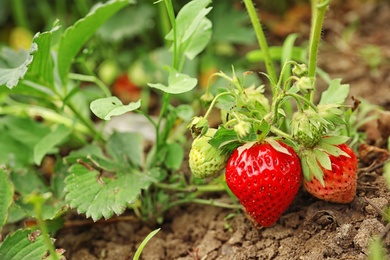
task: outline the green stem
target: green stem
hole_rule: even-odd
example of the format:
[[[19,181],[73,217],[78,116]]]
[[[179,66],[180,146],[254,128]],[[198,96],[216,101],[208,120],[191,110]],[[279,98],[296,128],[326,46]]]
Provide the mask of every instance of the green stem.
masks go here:
[[[205,200],[207,199],[190,198],[186,198],[188,199],[177,200],[167,206],[164,210],[165,211],[175,206],[176,206],[189,203],[195,203],[205,205],[216,206],[218,207],[231,209],[238,210],[242,209],[242,206],[239,204],[230,204],[214,201],[216,200],[211,199]]]
[[[318,50],[320,41],[324,18],[329,5],[329,0],[311,0],[312,10],[312,23],[309,47],[309,59],[308,72],[308,76],[312,81],[313,86],[313,90],[308,93],[305,97],[313,103],[314,98],[315,88],[315,81],[317,64]]]
[[[272,126],[271,127],[270,131],[274,133],[287,139],[292,140],[293,138],[292,136],[282,131],[276,127]]]
[[[234,95],[230,92],[224,92],[219,94],[218,94],[213,100],[211,104],[210,103],[209,107],[204,116],[205,119],[207,119],[211,112],[218,98],[219,98],[225,95],[232,95],[234,98]]]
[[[33,193],[31,194],[30,194],[24,198],[25,202],[30,203],[34,206],[33,207],[37,222],[39,228],[41,232],[41,235],[46,247],[49,251],[50,255],[50,259],[57,260],[59,260],[59,258],[49,234],[48,231],[45,221],[43,220],[42,207],[45,202],[51,195],[50,193],[38,194]]]
[[[216,201],[212,199],[207,199],[209,200],[204,199],[200,199],[197,198],[193,199],[192,198],[191,202],[199,204],[214,206],[220,207],[223,208],[239,210],[242,209],[242,206],[238,204],[229,204]]]
[[[170,20],[173,32],[173,66],[171,66],[177,70],[179,65],[179,58],[177,38],[177,32],[176,23],[173,5],[172,2],[172,0],[165,0],[166,9],[168,13],[169,20]]]
[[[54,247],[50,237],[48,233],[46,224],[44,220],[42,218],[41,205],[34,205],[35,211],[37,215],[37,222],[43,237],[44,242],[46,246],[47,249],[48,247],[50,254],[50,259],[57,260],[59,260],[59,258]]]
[[[110,97],[111,95],[111,93],[109,89],[101,80],[94,76],[85,75],[72,73],[69,73],[69,79],[72,79],[80,81],[89,82],[95,83],[103,92],[106,97]]]
[[[103,139],[102,135],[99,133],[98,132],[93,124],[89,119],[85,118],[75,106],[70,102],[68,102],[67,105],[70,109],[76,116],[84,125],[89,131],[89,135],[90,133],[94,138],[99,139]]]
[[[260,20],[255,10],[252,0],[244,0],[245,5],[253,26],[259,45],[264,57],[266,69],[269,76],[271,80],[271,85],[275,85],[277,81],[277,77],[275,68],[272,60],[271,57],[266,39],[261,25]]]
[[[290,96],[294,98],[297,102],[297,103],[299,107],[299,102],[298,102],[299,100],[303,102],[305,106],[305,108],[310,107],[315,111],[317,111],[318,110],[316,106],[311,102],[304,97],[303,97],[300,95],[298,95],[293,93],[289,93],[287,94],[286,95],[286,96]]]
[[[9,2],[12,3],[12,9],[14,21],[17,26],[29,29],[29,24],[27,20],[26,12],[25,7],[22,0],[14,0]]]
[[[0,115],[5,114],[18,116],[22,114],[25,114],[33,118],[36,116],[42,117],[46,121],[54,123],[63,124],[69,128],[72,128],[78,132],[85,134],[90,134],[89,129],[82,124],[77,123],[73,120],[58,113],[52,110],[46,108],[30,105],[19,104],[18,105],[4,106],[0,108]]]
[[[169,17],[167,11],[168,9],[166,8],[161,4],[158,5],[159,15],[160,24],[158,25],[160,30],[161,36],[166,45],[168,42],[165,38],[165,34],[166,36],[169,32],[171,28]]]
[[[155,186],[162,189],[180,192],[221,192],[226,191],[225,187],[224,187],[220,185],[194,185],[183,187],[177,187],[170,184],[162,183],[155,183],[154,186]]]

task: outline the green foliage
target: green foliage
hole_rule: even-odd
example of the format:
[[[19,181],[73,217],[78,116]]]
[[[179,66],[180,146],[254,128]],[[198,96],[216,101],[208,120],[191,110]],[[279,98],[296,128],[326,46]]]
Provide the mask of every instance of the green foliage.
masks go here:
[[[0,49],[0,164],[7,168],[0,168],[0,227],[27,217],[36,217],[42,236],[29,230],[17,231],[7,237],[0,246],[0,259],[42,259],[55,249],[48,240],[45,220],[54,221],[49,230],[55,230],[63,215],[71,208],[95,221],[121,214],[131,208],[142,219],[155,218],[161,219],[163,213],[172,206],[189,202],[206,203],[198,198],[203,192],[215,190],[215,186],[187,178],[180,173],[188,141],[184,132],[197,107],[198,79],[205,68],[214,71],[237,62],[237,76],[234,69],[231,78],[222,72],[214,74],[228,81],[207,89],[206,95],[213,106],[220,108],[223,123],[210,141],[211,145],[227,154],[243,144],[266,140],[279,150],[286,150],[267,135],[285,140],[299,147],[290,134],[289,123],[292,107],[287,106],[290,100],[295,100],[299,110],[311,108],[324,120],[312,119],[313,123],[325,123],[329,137],[321,139],[303,161],[303,168],[321,179],[320,166],[330,169],[329,154],[336,156],[343,154],[335,145],[345,142],[346,138],[338,136],[336,130],[348,120],[339,119],[343,113],[342,106],[350,88],[339,80],[332,80],[317,106],[305,95],[315,91],[312,79],[295,73],[290,67],[306,68],[297,62],[306,62],[306,48],[293,46],[298,35],[289,35],[282,47],[274,46],[269,48],[272,60],[279,60],[282,68],[279,79],[272,87],[273,96],[271,102],[264,95],[264,86],[255,81],[236,77],[249,67],[241,57],[218,57],[216,53],[220,46],[235,49],[234,44],[253,44],[256,36],[248,26],[248,17],[241,9],[232,8],[233,1],[219,1],[203,0],[187,1],[176,14],[171,0],[159,1],[153,4],[142,1],[111,0],[94,5],[88,13],[88,3],[77,1],[78,11],[86,14],[72,25],[61,30],[60,20],[47,27],[49,31],[35,34],[29,51],[15,51],[6,47]],[[147,147],[141,134],[130,132],[115,132],[107,135],[102,129],[111,117],[134,113],[143,114],[155,133],[155,143]],[[142,95],[140,100],[126,104],[114,94],[117,75],[126,73]],[[207,132],[209,109],[206,116],[190,127],[196,136]],[[251,62],[270,62],[262,50],[254,50],[245,57]],[[154,230],[140,246],[133,259],[138,258],[145,245],[159,230]],[[104,120],[100,130],[95,123],[100,119]],[[48,161],[52,163],[48,172],[45,168]],[[102,71],[106,64],[110,65],[107,71]],[[114,83],[110,88],[104,84]],[[159,107],[148,107],[148,103]],[[98,80],[96,73],[103,76]],[[234,52],[224,51],[230,55]]]
[[[142,170],[144,166],[142,137],[138,134],[134,133],[114,133],[107,142],[107,152],[110,157],[105,156],[98,147],[88,146],[78,151],[72,152],[67,159],[68,162],[75,161],[71,158],[76,158],[83,161],[83,164],[75,164],[69,169],[70,174],[65,180],[66,200],[72,208],[77,208],[79,213],[85,213],[87,217],[91,217],[95,221],[103,217],[107,219],[111,217],[114,213],[118,215],[123,213],[129,203],[135,202],[142,190],[147,189],[152,183],[156,182],[160,172],[156,169]],[[128,146],[123,144],[128,142]],[[104,170],[106,174],[101,173]]]
[[[1,197],[0,204],[0,231],[6,222],[8,215],[8,211],[13,201],[14,188],[8,177],[8,175],[6,171],[2,168],[0,168],[0,199]]]
[[[133,203],[139,195],[142,189],[145,189],[149,187],[151,183],[155,181],[153,177],[146,174],[134,171],[128,174],[121,173],[117,173],[118,177],[104,177],[97,171],[89,169],[81,165],[75,165],[70,168],[70,174],[66,179],[66,200],[72,208],[77,208],[79,213],[85,213],[87,217],[91,217],[95,221],[99,220],[102,216],[107,219],[111,217],[114,213],[118,215],[122,214],[125,210],[128,203]],[[82,184],[80,188],[80,183]]]
[[[6,260],[32,259],[51,259],[49,258],[44,258],[47,257],[47,249],[43,235],[41,235],[39,231],[34,231],[25,229],[27,230],[18,230],[12,234],[6,237],[2,244],[0,246],[0,258]]]
[[[251,44],[255,42],[255,35],[252,28],[248,26],[249,19],[247,15],[234,7],[232,9],[232,1],[222,1],[217,4],[216,3],[213,11],[210,16],[210,18],[213,22],[214,31],[213,36],[213,41],[219,43],[247,44]],[[220,18],[225,17],[225,20]]]
[[[320,105],[333,104],[338,105],[342,105],[346,99],[348,95],[349,91],[349,85],[347,84],[341,84],[341,79],[334,79],[330,84],[327,90],[323,92],[322,91],[321,99],[319,103]]]
[[[97,99],[91,102],[90,107],[91,111],[97,116],[102,119],[107,120],[111,120],[109,119],[113,116],[117,116],[133,111],[137,109],[141,106],[141,101],[133,102],[127,105],[123,105],[122,101],[120,100],[116,97],[107,97],[109,98],[105,98]]]
[[[19,80],[23,78],[27,71],[28,67],[32,61],[33,59],[33,53],[37,51],[37,45],[33,43],[32,47],[29,52],[26,53],[22,52],[17,54],[10,57],[7,55],[10,53],[3,53],[3,59],[7,59],[4,61],[7,63],[16,56],[23,55],[24,57],[23,61],[20,63],[16,64],[12,64],[10,68],[4,68],[1,70],[0,79],[0,85],[4,85],[5,83],[6,87],[7,87],[11,89],[16,86],[19,82]]]
[[[132,5],[124,8],[111,18],[98,29],[97,34],[99,36],[105,41],[110,42],[120,42],[121,40],[133,38],[142,33],[149,30],[150,25],[149,23],[154,17],[156,10],[153,6],[139,3],[141,5]]]
[[[72,62],[79,51],[86,42],[96,31],[101,25],[117,12],[129,4],[129,0],[111,0],[104,4],[100,3],[94,6],[90,13],[78,21],[72,26],[68,27],[62,36],[59,43],[58,58],[58,72],[63,84],[67,84],[67,75],[69,72]]]
[[[168,86],[166,86],[160,83],[150,83],[148,84],[150,87],[158,89],[166,93],[173,94],[180,94],[185,93],[191,90],[195,87],[197,83],[197,79],[191,77],[185,74],[179,73],[174,69],[171,69],[169,73],[168,82]]]
[[[384,248],[383,243],[380,239],[377,238],[370,241],[369,246],[369,252],[368,259],[371,260],[381,260],[386,259],[386,252]]]
[[[34,162],[36,165],[40,165],[45,155],[49,154],[50,153],[56,153],[59,151],[58,150],[57,146],[61,145],[64,141],[65,142],[70,133],[68,129],[64,125],[60,124],[51,132],[46,135],[41,139],[38,142],[34,147],[34,152],[33,150],[34,158]]]

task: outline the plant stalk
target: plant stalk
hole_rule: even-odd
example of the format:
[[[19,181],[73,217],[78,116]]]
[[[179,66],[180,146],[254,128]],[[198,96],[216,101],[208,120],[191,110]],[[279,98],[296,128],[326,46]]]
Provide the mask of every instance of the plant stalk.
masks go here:
[[[169,190],[181,192],[222,192],[226,190],[225,187],[224,187],[220,185],[203,185],[198,186],[194,185],[183,187],[176,187],[172,185],[163,183],[155,183],[154,186],[167,190]]]
[[[329,4],[329,0],[311,0],[312,12],[312,20],[310,37],[309,50],[308,77],[312,80],[313,90],[308,93],[305,97],[312,102],[314,101],[315,87],[315,82],[317,63],[318,51],[321,35],[325,14],[328,8]]]
[[[108,87],[98,78],[94,76],[85,75],[72,73],[69,73],[69,79],[73,79],[75,80],[88,82],[95,83],[102,91],[106,97],[110,97],[111,95],[111,93]]]
[[[268,75],[269,76],[271,80],[271,84],[274,85],[277,83],[277,76],[276,72],[269,50],[267,41],[261,25],[260,20],[257,14],[254,6],[252,0],[244,0],[245,5],[254,29],[259,45],[260,48],[264,56],[265,64]],[[274,88],[271,89],[274,91]]]

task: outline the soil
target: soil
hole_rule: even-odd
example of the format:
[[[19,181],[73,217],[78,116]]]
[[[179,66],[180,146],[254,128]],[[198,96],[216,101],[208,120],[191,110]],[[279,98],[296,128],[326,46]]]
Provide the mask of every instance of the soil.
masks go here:
[[[357,196],[351,203],[344,205],[317,200],[301,189],[292,204],[274,226],[257,230],[242,212],[210,206],[190,204],[172,208],[165,216],[163,225],[150,225],[136,221],[130,216],[126,215],[93,224],[89,222],[77,226],[76,222],[58,232],[56,246],[66,250],[65,256],[69,259],[85,260],[100,259],[132,259],[134,253],[141,242],[150,232],[157,228],[162,228],[146,246],[142,254],[141,259],[174,259],[178,260],[211,259],[298,259],[302,260],[341,259],[367,259],[369,242],[373,236],[381,236],[390,260],[390,225],[383,219],[382,210],[389,206],[390,192],[386,185],[383,175],[383,162],[389,158],[389,153],[385,150],[390,132],[390,119],[389,112],[383,112],[378,120],[372,121],[363,128],[367,133],[366,144],[360,147]],[[390,35],[386,29],[390,23],[390,4],[384,2],[362,1],[334,1],[326,20],[324,34],[324,40],[319,57],[319,66],[333,78],[343,78],[343,82],[351,85],[350,104],[354,103],[352,96],[356,99],[364,99],[387,110],[390,108]],[[379,47],[381,63],[374,65],[375,51],[369,47],[375,46]],[[216,199],[229,202],[230,198],[221,193]],[[364,54],[365,49],[369,54]]]

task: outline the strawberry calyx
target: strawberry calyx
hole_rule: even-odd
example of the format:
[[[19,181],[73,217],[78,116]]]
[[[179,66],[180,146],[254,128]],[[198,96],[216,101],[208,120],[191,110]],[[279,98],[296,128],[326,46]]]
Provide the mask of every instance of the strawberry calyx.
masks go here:
[[[338,147],[340,145],[345,143],[349,138],[349,137],[334,135],[336,136],[326,136],[321,139],[314,147],[308,148],[303,148],[299,151],[299,155],[301,159],[302,170],[304,178],[308,181],[311,181],[314,177],[319,181],[322,186],[325,186],[324,177],[324,173],[321,167],[326,170],[332,170],[331,161],[329,156],[339,157],[340,156],[350,157],[348,154]]]
[[[304,110],[295,112],[293,115],[291,126],[291,130],[293,138],[300,144],[307,148],[311,148],[319,142],[325,133],[326,129],[331,123],[323,118],[320,114],[313,110],[314,109],[309,108]]]

